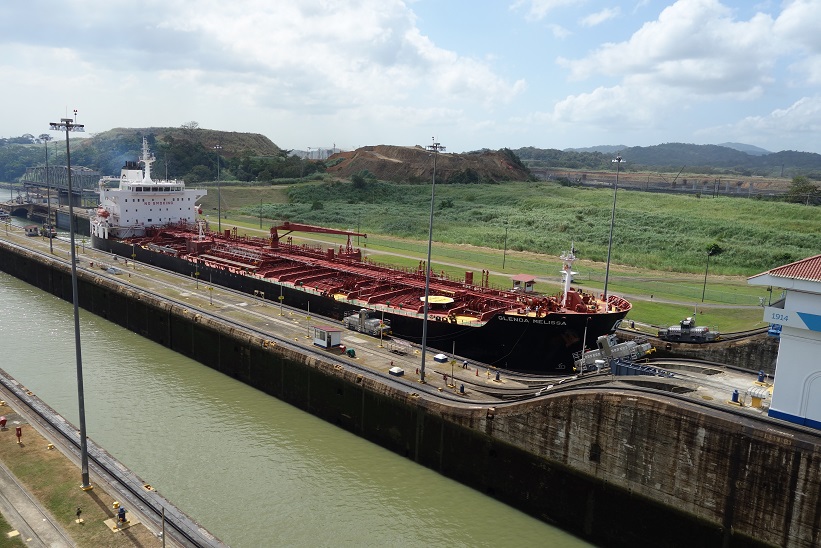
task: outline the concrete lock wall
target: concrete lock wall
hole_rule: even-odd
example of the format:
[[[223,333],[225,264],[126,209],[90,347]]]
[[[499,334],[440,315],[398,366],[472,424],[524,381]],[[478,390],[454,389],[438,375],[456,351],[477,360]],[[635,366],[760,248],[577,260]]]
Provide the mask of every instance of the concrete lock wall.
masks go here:
[[[731,340],[722,340],[706,343],[686,343],[665,341],[656,337],[650,337],[645,335],[639,336],[621,329],[618,336],[622,339],[628,340],[640,338],[648,341],[657,349],[651,358],[681,358],[694,359],[729,365],[755,372],[763,370],[768,375],[774,375],[779,343],[778,339],[764,334],[753,337]]]
[[[779,343],[778,339],[763,334],[749,339],[744,339],[697,344],[689,343],[671,343],[652,338],[648,340],[656,346],[657,352],[652,356],[658,358],[673,358],[677,357],[695,359],[730,365],[756,372],[763,371],[769,375],[774,375]]]
[[[814,546],[819,544],[821,451],[817,437],[767,423],[704,410],[689,403],[638,390],[594,390],[549,396],[528,402],[470,409],[453,407],[386,385],[375,375],[365,375],[270,341],[86,271],[79,271],[80,306],[196,360],[537,517],[577,533],[598,544],[612,546],[679,546],[684,538],[693,546]],[[66,300],[71,300],[70,267],[66,264],[49,262],[48,258],[0,244],[0,269]]]

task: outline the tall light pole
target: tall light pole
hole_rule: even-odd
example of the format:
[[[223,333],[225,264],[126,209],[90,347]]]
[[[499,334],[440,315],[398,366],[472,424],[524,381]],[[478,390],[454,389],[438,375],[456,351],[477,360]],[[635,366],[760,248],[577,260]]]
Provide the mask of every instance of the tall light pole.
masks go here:
[[[507,240],[508,234],[508,222],[506,219],[505,224],[505,231],[504,242],[503,259],[503,263],[502,267],[503,271],[505,269],[506,255]]]
[[[219,144],[213,146],[213,148],[216,152],[217,158],[217,174],[218,196],[218,232],[222,234],[221,227],[221,202],[220,179],[220,159],[219,152],[222,148],[221,144],[217,143]]]
[[[702,296],[701,302],[703,303],[705,298],[706,288],[707,274],[708,276],[709,260],[710,256],[719,254],[722,250],[717,244],[713,244],[707,251],[707,255],[705,271]]]
[[[45,171],[47,186],[47,223],[46,228],[48,232],[50,247],[50,253],[53,253],[53,235],[51,227],[50,193],[50,182],[48,162],[48,152],[47,145],[48,141],[52,140],[51,136],[47,134],[42,134],[38,137],[44,142],[45,148]]]
[[[436,161],[438,153],[445,150],[445,147],[435,141],[425,149],[433,152],[433,169],[430,211],[426,269],[424,301],[423,308],[423,326],[420,377],[420,382],[425,383],[425,368],[427,337],[430,285],[431,261],[432,236],[434,209],[435,189],[436,167]]]
[[[68,184],[71,273],[74,319],[76,365],[80,429],[82,490],[92,490],[89,479],[87,440],[85,417],[81,346],[79,322],[77,274],[76,267],[76,256],[71,174],[70,155],[69,131],[84,132],[84,125],[78,124],[71,118],[63,118],[57,123],[50,123],[50,130],[65,130],[66,136],[66,143]]]
[[[613,199],[608,247],[603,295],[603,299],[606,309],[609,309],[608,302],[608,291],[609,273],[613,240],[616,205],[617,191],[619,179],[620,165],[623,160],[621,156],[617,155],[617,157],[611,161],[617,164],[617,176],[614,188]]]

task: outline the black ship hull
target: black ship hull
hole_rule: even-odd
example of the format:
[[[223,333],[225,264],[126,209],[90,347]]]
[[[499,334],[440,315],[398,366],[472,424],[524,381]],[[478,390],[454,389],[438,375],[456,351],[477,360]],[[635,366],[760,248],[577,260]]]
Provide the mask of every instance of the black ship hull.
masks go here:
[[[573,374],[573,353],[583,350],[582,339],[586,336],[586,347],[595,347],[597,337],[614,332],[628,311],[584,314],[576,313],[555,313],[537,318],[497,314],[481,325],[475,325],[430,319],[428,325],[427,346],[431,350],[449,354],[454,351],[457,355],[472,361],[499,368],[543,374]],[[142,262],[181,274],[192,276],[199,271],[199,280],[258,296],[277,304],[281,295],[284,305],[306,310],[313,314],[341,320],[346,312],[359,310],[362,305],[332,298],[310,290],[191,262],[185,259],[114,240],[92,236],[92,246],[97,249]],[[383,319],[389,320],[393,336],[419,345],[422,341],[423,319],[417,314],[386,311]]]

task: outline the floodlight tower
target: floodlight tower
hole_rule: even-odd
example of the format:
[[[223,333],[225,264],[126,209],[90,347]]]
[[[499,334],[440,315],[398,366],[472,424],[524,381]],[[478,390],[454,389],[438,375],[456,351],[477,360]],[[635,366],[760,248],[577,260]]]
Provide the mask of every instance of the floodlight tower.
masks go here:
[[[69,223],[72,291],[73,300],[76,364],[79,411],[81,456],[82,490],[92,490],[89,480],[87,437],[85,417],[81,345],[79,323],[78,296],[77,270],[76,266],[77,260],[76,254],[73,207],[69,132],[84,132],[84,125],[78,124],[71,118],[62,118],[60,122],[50,124],[50,130],[65,130],[66,138],[66,143],[69,205]],[[73,110],[76,118],[77,110]]]
[[[222,233],[221,228],[221,203],[220,180],[220,151],[223,147],[219,143],[212,148],[216,151],[217,159],[217,174],[218,196],[218,232]]]
[[[613,203],[611,214],[610,232],[609,237],[607,259],[603,295],[604,306],[609,309],[608,302],[608,287],[610,264],[613,239],[614,229],[614,224],[616,209],[616,201],[619,178],[620,165],[623,160],[621,156],[617,154],[617,157],[611,161],[617,164],[617,175],[616,182],[614,186]]]
[[[420,382],[425,382],[425,366],[427,339],[428,319],[430,288],[431,260],[432,237],[434,209],[436,170],[436,162],[438,153],[445,150],[444,146],[437,142],[432,137],[433,141],[432,145],[427,146],[426,149],[433,152],[433,169],[429,225],[429,236],[428,240],[424,298],[423,313],[423,325],[420,374]]]

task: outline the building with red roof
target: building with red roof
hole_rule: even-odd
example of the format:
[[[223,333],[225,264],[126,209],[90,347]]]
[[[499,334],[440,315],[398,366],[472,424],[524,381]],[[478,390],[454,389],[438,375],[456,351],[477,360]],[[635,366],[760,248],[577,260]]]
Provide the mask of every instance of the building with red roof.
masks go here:
[[[775,268],[747,279],[750,284],[784,289],[784,297],[764,308],[764,322],[781,326],[779,350],[776,362],[776,373],[769,416],[821,430],[821,254]]]

